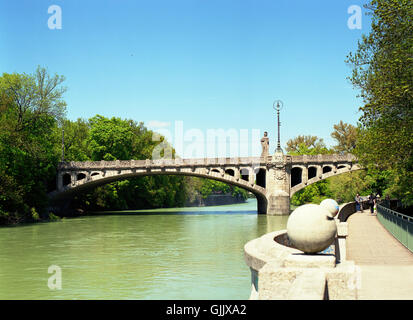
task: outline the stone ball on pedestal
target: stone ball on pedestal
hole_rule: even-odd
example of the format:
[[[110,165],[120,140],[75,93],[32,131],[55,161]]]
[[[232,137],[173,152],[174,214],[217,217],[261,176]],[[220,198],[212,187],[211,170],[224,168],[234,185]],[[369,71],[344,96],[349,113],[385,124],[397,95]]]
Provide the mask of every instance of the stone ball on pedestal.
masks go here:
[[[324,207],[331,213],[331,217],[335,217],[337,214],[339,210],[339,206],[337,202],[335,200],[331,199],[324,199],[320,204],[320,206]]]
[[[287,223],[287,232],[289,240],[294,247],[306,253],[316,253],[322,251],[330,246],[334,241],[337,230],[336,223],[329,210],[322,206],[314,204],[307,204],[299,207],[294,210],[289,217]]]

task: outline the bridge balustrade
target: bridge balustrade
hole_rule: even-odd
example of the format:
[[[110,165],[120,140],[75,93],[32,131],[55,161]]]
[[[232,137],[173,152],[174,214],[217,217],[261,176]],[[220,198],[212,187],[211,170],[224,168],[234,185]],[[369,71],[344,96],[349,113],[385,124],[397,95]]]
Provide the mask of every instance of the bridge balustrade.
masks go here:
[[[337,216],[340,222],[346,222],[351,215],[355,213],[356,213],[356,202],[350,202],[341,206],[340,210]],[[361,208],[362,210],[369,207],[367,197],[362,197],[361,206]]]
[[[382,205],[378,204],[377,207],[377,215],[378,219],[383,226],[400,242],[408,249],[413,252],[413,218],[390,209]]]

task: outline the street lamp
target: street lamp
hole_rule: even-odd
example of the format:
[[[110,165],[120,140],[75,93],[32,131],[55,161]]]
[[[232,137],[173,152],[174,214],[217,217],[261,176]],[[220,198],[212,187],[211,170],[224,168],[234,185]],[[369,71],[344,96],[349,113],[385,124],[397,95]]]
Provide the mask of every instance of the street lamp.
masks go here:
[[[275,100],[273,104],[273,109],[276,110],[277,114],[277,122],[278,136],[277,147],[276,152],[281,153],[283,153],[283,151],[280,144],[280,128],[281,124],[280,119],[280,111],[283,107],[283,102],[280,100]]]
[[[65,149],[64,142],[64,128],[62,124],[62,157],[61,161],[63,162],[65,161],[64,158],[64,153]]]

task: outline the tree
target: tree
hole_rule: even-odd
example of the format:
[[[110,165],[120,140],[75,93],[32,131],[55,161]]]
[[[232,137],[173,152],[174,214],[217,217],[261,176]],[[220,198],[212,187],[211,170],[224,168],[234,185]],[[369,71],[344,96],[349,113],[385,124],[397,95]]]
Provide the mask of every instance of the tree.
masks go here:
[[[35,128],[39,122],[45,117],[50,117],[56,120],[61,120],[64,116],[66,104],[62,97],[66,90],[62,85],[65,79],[63,76],[55,75],[51,78],[46,69],[39,66],[34,75],[20,74],[15,73],[11,74],[4,73],[0,80],[0,84],[2,91],[0,98],[0,102],[1,110],[8,113],[9,119],[14,118],[9,124],[13,123],[13,127],[14,131],[18,132],[28,128]]]
[[[371,194],[372,190],[371,187],[374,182],[374,178],[368,175],[366,171],[358,171],[354,172],[350,172],[336,176],[328,178],[329,191],[332,197],[340,203],[354,201],[354,197],[358,192],[361,196]]]
[[[360,127],[357,145],[355,152],[363,166],[370,169],[388,170],[391,177],[392,185],[389,189],[390,193],[398,197],[406,204],[413,204],[413,190],[411,182],[413,178],[413,160],[412,156],[413,144],[413,22],[413,2],[409,0],[372,0],[366,7],[371,11],[372,19],[371,33],[359,40],[357,52],[349,54],[346,61],[353,68],[350,80],[359,91],[364,104],[360,109],[363,113],[360,119]]]
[[[64,138],[64,153],[65,161],[86,161],[91,160],[91,151],[89,146],[88,139],[90,131],[89,123],[84,120],[79,118],[77,121],[63,120]],[[61,135],[61,128],[59,128],[57,134],[57,135]]]
[[[310,155],[321,154],[332,153],[326,146],[322,138],[318,138],[317,136],[313,136],[309,135],[305,136],[300,135],[296,137],[287,141],[287,145],[286,150],[288,154],[295,155],[309,154]]]
[[[332,153],[332,150],[329,150],[322,139],[315,136],[303,136],[299,135],[298,137],[288,140],[286,149],[290,155],[308,155],[325,154]],[[320,202],[329,195],[328,190],[328,182],[325,180],[323,180],[310,185],[294,194],[290,202],[294,205],[301,205],[305,203],[312,202]]]
[[[89,140],[88,140],[91,153],[91,157],[93,161],[106,160],[108,161],[113,160],[128,160],[133,158],[133,151],[132,147],[133,135],[131,124],[127,121],[114,117],[110,119],[104,117],[100,115],[97,115],[89,120],[90,127]]]
[[[57,75],[50,77],[44,68],[39,67],[33,75],[21,74],[10,74],[4,73],[0,78],[0,174],[1,178],[0,197],[0,219],[4,223],[18,222],[28,219],[37,219],[47,213],[44,210],[48,204],[47,193],[55,182],[56,165],[58,160],[57,137],[57,124],[64,113],[66,104],[62,98],[65,88],[61,86],[64,78]]]
[[[85,160],[89,158],[94,161],[107,160],[113,160],[146,159],[151,158],[153,150],[160,142],[167,144],[163,136],[158,142],[152,139],[154,133],[146,128],[142,122],[138,123],[130,119],[108,118],[97,114],[86,122],[82,120],[75,122],[65,122],[65,126],[68,130],[69,145],[67,145],[68,159]],[[75,205],[88,210],[117,210],[166,207],[183,206],[185,199],[185,178],[178,176],[162,175],[164,176],[149,176],[133,178],[123,181],[113,182],[97,188],[90,192],[76,197]]]
[[[334,130],[330,135],[337,141],[337,145],[333,148],[335,152],[344,153],[351,153],[356,146],[357,134],[357,127],[350,124],[344,123],[341,119],[339,123],[333,126]]]

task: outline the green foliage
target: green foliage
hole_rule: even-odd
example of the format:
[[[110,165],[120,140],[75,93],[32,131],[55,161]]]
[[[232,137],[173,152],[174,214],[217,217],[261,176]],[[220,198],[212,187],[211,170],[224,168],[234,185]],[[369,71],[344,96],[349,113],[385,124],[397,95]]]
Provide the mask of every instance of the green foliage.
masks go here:
[[[48,205],[47,193],[55,189],[56,164],[61,160],[62,132],[64,132],[64,155],[66,161],[142,159],[151,158],[153,150],[160,142],[169,146],[162,136],[158,141],[153,141],[153,132],[144,127],[143,123],[117,118],[108,118],[98,115],[88,120],[71,121],[63,118],[66,104],[62,97],[66,89],[61,85],[65,78],[57,75],[51,77],[45,69],[39,67],[33,75],[4,73],[0,78],[0,224],[18,223],[24,221],[38,221],[44,219],[55,220],[56,216],[45,211]],[[168,207],[184,204],[187,189],[183,177],[175,176],[150,176],[111,183],[77,197],[75,204],[84,209],[118,209]]]
[[[77,119],[77,121],[64,120],[63,125],[64,133],[65,161],[86,161],[91,160],[91,152],[88,143],[89,131],[90,131],[88,122],[82,119]],[[59,129],[58,135],[62,134]]]
[[[208,197],[209,195],[214,194],[230,194],[234,197],[239,198],[246,200],[248,197],[248,192],[245,190],[238,187],[229,185],[225,183],[219,181],[207,179],[201,179],[202,183],[199,190],[201,195],[204,199]]]
[[[286,149],[290,155],[305,155],[328,154],[334,152],[328,149],[322,139],[315,136],[298,136],[297,138],[291,139],[287,143],[287,147]],[[291,199],[291,205],[298,206],[307,203],[319,203],[324,199],[329,197],[328,182],[324,180],[312,184],[294,194]]]
[[[244,189],[237,187],[230,187],[232,188],[231,195],[234,197],[239,198],[245,200],[247,200],[249,196],[248,191],[247,191]]]
[[[40,219],[40,217],[35,208],[31,208],[30,211],[32,217],[34,221],[39,221]]]
[[[387,191],[389,195],[399,198],[407,205],[413,203],[413,191],[411,182],[413,177],[413,162],[412,158],[413,142],[413,22],[413,2],[408,0],[372,0],[367,7],[371,10],[372,20],[371,32],[359,42],[357,52],[348,54],[347,61],[353,69],[350,79],[355,87],[359,89],[365,105],[359,108],[363,113],[360,119],[358,143],[355,151],[363,166],[371,170],[377,170],[388,171],[388,186]]]
[[[131,147],[132,146],[133,134],[130,122],[114,117],[110,119],[97,115],[89,120],[90,128],[88,141],[91,152],[91,158],[93,161],[104,160],[110,161],[111,160],[125,160],[132,159],[134,151]]]
[[[288,154],[293,155],[301,155],[308,154],[306,155],[326,154],[334,152],[328,149],[322,139],[315,136],[309,136],[311,135],[303,136],[299,135],[299,136],[293,139],[288,140],[286,150]]]
[[[230,193],[231,189],[229,185],[223,183],[215,180],[207,180],[205,179],[200,190],[202,197],[205,198],[210,195],[213,194],[225,194]]]
[[[356,145],[358,131],[357,133],[357,127],[350,124],[344,123],[341,119],[339,123],[333,126],[334,130],[330,135],[337,141],[337,145],[334,147],[334,151],[340,153],[352,153]]]
[[[212,180],[169,175],[151,176],[139,177],[111,183],[97,188],[85,194],[76,197],[75,205],[86,210],[120,210],[146,208],[154,208],[184,206],[186,198],[194,200],[199,197],[205,197],[214,193],[229,193],[236,197],[247,198],[248,194],[245,190]],[[106,160],[143,159],[152,158],[155,149],[161,142],[165,148],[169,148],[174,156],[174,151],[163,138],[153,139],[155,133],[144,127],[143,123],[137,123],[131,120],[124,120],[114,117],[110,119],[97,114],[87,122],[79,119],[76,123],[67,121],[65,125],[69,133],[70,142],[67,146],[65,142],[67,159],[74,160],[86,160],[89,156],[92,161]]]
[[[329,189],[331,196],[335,199],[340,203],[350,202],[354,200],[355,195],[358,193],[361,195],[367,195],[373,192],[371,187],[374,182],[374,179],[368,175],[366,171],[355,171],[328,178]]]
[[[319,203],[323,200],[331,197],[331,193],[329,191],[329,185],[326,179],[318,182],[314,183],[299,191],[295,193],[291,199],[291,205],[298,206],[307,203]]]
[[[0,78],[0,213],[0,223],[17,223],[21,221],[41,218],[48,201],[46,194],[54,186],[57,161],[58,157],[56,129],[58,123],[65,111],[65,102],[61,99],[65,89],[61,85],[64,78],[57,75],[50,77],[45,69],[39,67],[33,75],[21,74],[10,74],[4,73]]]
[[[50,221],[58,221],[62,219],[51,212],[49,212],[48,219]]]
[[[75,123],[68,123],[67,128],[73,127],[72,139],[74,143],[69,146],[67,154],[70,160],[85,160],[89,157],[91,161],[109,160],[145,159],[151,158],[154,148],[161,142],[167,144],[162,136],[158,141],[153,141],[153,132],[144,127],[143,123],[138,123],[132,120],[125,120],[114,117],[109,119],[100,115],[96,115],[88,121],[79,120]],[[163,175],[161,176],[151,176],[139,177],[111,183],[97,188],[85,194],[76,197],[75,205],[86,210],[117,210],[182,206],[184,204],[186,192],[184,177]],[[77,155],[84,159],[76,158]]]

